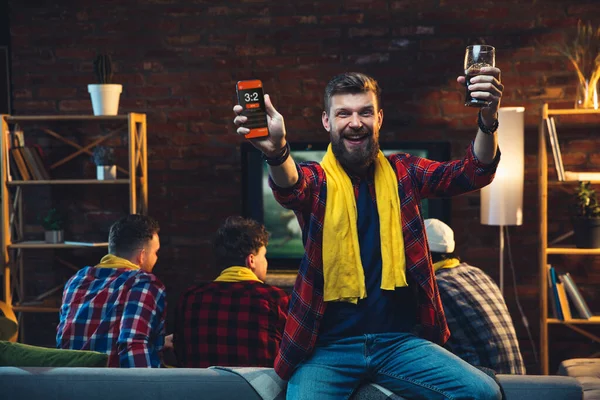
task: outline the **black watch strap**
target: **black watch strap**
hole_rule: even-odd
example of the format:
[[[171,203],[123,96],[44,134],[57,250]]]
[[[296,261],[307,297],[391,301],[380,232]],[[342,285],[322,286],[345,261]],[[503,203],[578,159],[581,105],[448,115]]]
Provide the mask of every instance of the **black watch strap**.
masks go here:
[[[280,154],[274,157],[270,157],[266,156],[263,152],[262,157],[263,159],[268,165],[273,166],[277,166],[281,165],[287,160],[290,155],[290,147],[289,142],[286,142],[286,144],[282,150]]]
[[[481,109],[478,114],[478,125],[480,130],[484,133],[490,135],[494,134],[497,130],[499,125],[498,119],[496,119],[491,127],[487,127],[483,122],[481,113]]]

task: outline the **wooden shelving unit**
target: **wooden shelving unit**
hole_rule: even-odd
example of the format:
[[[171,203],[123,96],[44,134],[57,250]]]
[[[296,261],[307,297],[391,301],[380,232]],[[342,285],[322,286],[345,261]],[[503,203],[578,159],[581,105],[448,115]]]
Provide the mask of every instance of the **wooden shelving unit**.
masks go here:
[[[600,342],[600,338],[578,325],[600,325],[600,316],[595,316],[588,320],[580,319],[561,320],[548,317],[548,296],[547,267],[549,255],[600,255],[600,249],[584,249],[567,246],[549,245],[548,240],[548,187],[550,186],[554,189],[564,188],[577,183],[573,181],[555,182],[548,182],[548,161],[546,121],[551,116],[600,114],[600,110],[578,109],[549,109],[548,104],[544,104],[542,111],[542,120],[540,124],[538,135],[538,186],[540,229],[539,234],[540,249],[539,254],[539,281],[540,303],[540,353],[541,373],[547,375],[549,371],[549,348],[548,344],[549,332],[549,325],[563,325],[592,340]]]
[[[98,247],[108,247],[108,242],[103,242],[84,244],[57,243],[48,243],[41,241],[22,241],[24,242],[19,242],[8,245],[9,249],[54,249],[75,248]]]
[[[59,179],[55,180],[41,180],[19,181],[12,181],[7,183],[8,186],[16,186],[39,185],[104,185],[127,184],[131,183],[129,179],[102,180],[92,179]]]
[[[1,230],[0,247],[2,264],[4,301],[16,312],[58,312],[59,306],[51,297],[61,290],[62,285],[51,289],[32,300],[25,300],[24,291],[23,252],[44,249],[67,249],[108,247],[108,243],[104,242],[95,243],[51,244],[40,241],[21,241],[16,238],[23,238],[23,226],[22,213],[24,198],[22,187],[38,185],[121,185],[126,186],[130,213],[146,214],[148,202],[147,173],[147,139],[146,114],[130,113],[125,115],[109,116],[76,115],[24,116],[1,115],[0,166],[0,183],[1,207],[0,212]],[[17,123],[26,131],[31,125],[55,139],[74,148],[73,152],[51,165],[50,169],[60,166],[81,155],[87,156],[92,154],[92,149],[120,132],[127,131],[128,152],[127,166],[118,166],[121,176],[127,177],[114,180],[83,179],[29,180],[9,180],[7,172],[10,167],[9,152],[10,142],[9,137],[10,127]],[[118,128],[85,145],[73,142],[65,136],[47,127],[47,123],[52,122],[53,127],[73,121],[83,122],[89,124],[110,122]],[[82,266],[75,266],[62,259],[61,264],[75,271]]]

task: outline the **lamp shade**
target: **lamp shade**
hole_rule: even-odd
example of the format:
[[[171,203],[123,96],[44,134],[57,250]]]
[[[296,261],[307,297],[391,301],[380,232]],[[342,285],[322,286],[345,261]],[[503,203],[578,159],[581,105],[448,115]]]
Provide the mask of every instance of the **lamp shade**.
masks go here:
[[[481,223],[485,225],[503,226],[522,225],[522,217],[524,177],[524,107],[500,107],[499,112],[498,140],[501,153],[501,159],[493,182],[481,190]]]

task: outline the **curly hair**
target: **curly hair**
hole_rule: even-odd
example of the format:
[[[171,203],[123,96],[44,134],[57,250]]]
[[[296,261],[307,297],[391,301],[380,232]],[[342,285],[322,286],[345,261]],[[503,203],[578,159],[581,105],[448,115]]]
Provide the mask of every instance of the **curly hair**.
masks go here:
[[[256,254],[262,246],[267,246],[269,235],[264,226],[258,222],[254,220],[237,216],[230,216],[217,231],[214,240],[214,252],[217,265],[223,269],[236,265],[236,266],[244,266],[246,258],[249,254]]]
[[[331,99],[334,95],[341,94],[351,94],[366,93],[370,91],[375,94],[378,108],[380,107],[381,90],[377,81],[373,78],[365,74],[357,72],[346,72],[333,77],[326,86],[324,96],[324,109],[326,113],[329,113],[331,104]]]
[[[109,254],[126,257],[131,256],[135,250],[140,249],[149,241],[152,239],[153,235],[158,233],[160,229],[158,222],[151,217],[137,214],[132,214],[118,220],[111,226],[109,234],[109,245],[108,250]]]

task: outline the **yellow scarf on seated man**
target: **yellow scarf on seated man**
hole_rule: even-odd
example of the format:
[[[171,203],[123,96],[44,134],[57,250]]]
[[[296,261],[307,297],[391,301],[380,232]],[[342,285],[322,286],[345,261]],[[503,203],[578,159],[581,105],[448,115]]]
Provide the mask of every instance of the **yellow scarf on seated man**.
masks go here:
[[[219,276],[213,282],[232,282],[253,281],[257,281],[263,283],[255,274],[250,268],[242,266],[233,266],[223,270]]]
[[[460,260],[456,258],[450,258],[448,259],[444,259],[437,262],[433,264],[434,273],[435,272],[436,272],[440,269],[450,269],[456,267],[460,264]]]
[[[98,268],[122,268],[129,269],[138,270],[141,268],[135,264],[124,258],[122,258],[112,254],[108,254],[103,257],[98,265],[95,266]]]
[[[356,304],[358,300],[367,298],[364,271],[360,256],[357,222],[358,216],[355,195],[351,180],[333,153],[330,144],[321,164],[326,174],[327,196],[326,200],[322,250],[323,258],[324,288],[324,301],[342,301]],[[375,187],[377,207],[379,216],[382,265],[381,289],[388,290],[408,286],[406,278],[406,263],[400,213],[400,202],[396,174],[384,154],[380,150],[375,163]]]

